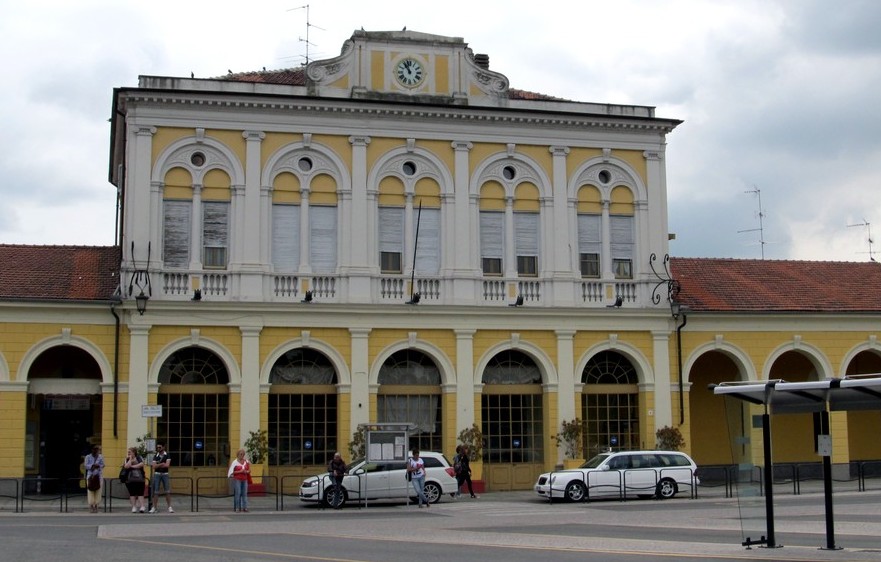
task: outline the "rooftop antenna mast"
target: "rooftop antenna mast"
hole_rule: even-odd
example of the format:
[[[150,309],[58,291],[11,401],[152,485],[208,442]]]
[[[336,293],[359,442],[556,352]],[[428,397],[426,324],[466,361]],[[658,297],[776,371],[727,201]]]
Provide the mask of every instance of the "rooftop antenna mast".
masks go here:
[[[852,224],[846,226],[851,227],[865,227],[868,245],[868,252],[870,261],[875,262],[873,247],[873,241],[870,224],[865,218],[862,223]]]
[[[314,27],[325,32],[326,30],[310,23],[310,14],[309,16],[310,5],[308,4],[302,6],[287,10],[292,11],[303,9],[306,9],[306,34],[305,39],[302,37],[298,37],[298,40],[305,43],[306,47],[305,62],[301,64],[304,66],[308,65],[310,61],[309,50],[310,45],[315,46],[314,44],[310,42],[310,28]]]
[[[764,213],[761,200],[761,190],[754,186],[754,189],[745,191],[744,193],[751,193],[757,195],[758,205],[758,211],[757,215],[759,220],[759,227],[754,229],[739,230],[738,233],[754,232],[759,231],[759,242],[761,249],[761,259],[765,260],[764,251],[764,246],[766,242],[764,238],[763,223]]]

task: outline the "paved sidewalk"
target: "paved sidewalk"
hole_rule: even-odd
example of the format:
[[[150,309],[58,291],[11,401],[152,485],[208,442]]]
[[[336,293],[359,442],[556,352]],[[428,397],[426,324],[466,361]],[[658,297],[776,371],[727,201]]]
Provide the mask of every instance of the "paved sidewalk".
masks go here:
[[[167,546],[206,542],[213,548],[241,548],[246,544],[257,544],[267,552],[284,552],[294,540],[349,540],[353,546],[367,539],[394,545],[453,545],[503,549],[517,548],[551,560],[556,552],[576,552],[594,556],[604,553],[706,558],[850,562],[881,559],[881,491],[836,490],[835,532],[842,550],[823,550],[825,533],[824,500],[821,483],[794,496],[789,488],[775,490],[775,523],[779,549],[745,548],[740,544],[745,529],[753,529],[756,538],[764,533],[764,498],[725,498],[724,489],[700,489],[696,501],[684,495],[672,500],[599,501],[577,504],[547,502],[531,491],[485,493],[478,500],[445,498],[430,509],[420,510],[403,502],[373,502],[364,507],[348,506],[340,511],[304,504],[295,497],[285,498],[285,512],[275,511],[275,496],[251,497],[251,513],[233,514],[232,498],[200,499],[200,512],[191,512],[180,498],[175,498],[176,514],[133,515],[121,501],[111,513],[90,514],[82,501],[70,501],[68,514],[58,513],[58,504],[25,505],[25,513],[0,510],[0,528],[39,519],[43,525],[96,528],[98,540],[116,545],[157,544],[157,536]]]

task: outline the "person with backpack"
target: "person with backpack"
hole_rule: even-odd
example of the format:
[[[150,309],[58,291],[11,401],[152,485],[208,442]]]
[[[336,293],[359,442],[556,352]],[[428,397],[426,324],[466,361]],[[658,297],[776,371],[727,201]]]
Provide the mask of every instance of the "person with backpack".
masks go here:
[[[468,447],[464,445],[457,446],[457,454],[454,458],[454,470],[457,481],[456,499],[460,496],[462,487],[467,481],[468,490],[472,499],[476,499],[477,497],[474,492],[471,476],[470,461],[470,452]]]

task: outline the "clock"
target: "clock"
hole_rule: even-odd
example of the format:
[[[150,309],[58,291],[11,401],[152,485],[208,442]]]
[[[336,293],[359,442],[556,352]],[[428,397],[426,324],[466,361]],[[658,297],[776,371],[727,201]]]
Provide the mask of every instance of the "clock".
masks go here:
[[[396,78],[400,84],[406,87],[411,88],[418,86],[423,80],[425,76],[425,72],[421,63],[414,59],[410,58],[404,58],[396,64],[394,72]]]

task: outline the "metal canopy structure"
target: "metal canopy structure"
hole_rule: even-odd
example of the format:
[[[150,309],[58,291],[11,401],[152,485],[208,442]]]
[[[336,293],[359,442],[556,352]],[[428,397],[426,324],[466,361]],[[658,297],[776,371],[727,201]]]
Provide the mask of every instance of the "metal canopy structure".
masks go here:
[[[787,382],[783,380],[773,380],[763,383],[728,382],[709,386],[714,394],[736,398],[755,405],[764,405],[763,421],[764,469],[767,529],[767,536],[756,542],[764,544],[768,547],[777,547],[774,531],[773,496],[773,466],[771,451],[770,415],[801,414],[810,413],[815,415],[817,434],[817,450],[823,455],[824,494],[826,513],[826,530],[827,540],[826,549],[835,550],[832,494],[831,463],[831,440],[828,415],[828,411],[881,410],[881,374],[872,374],[805,382]],[[749,546],[753,541],[746,541],[743,546]]]
[[[761,383],[727,382],[709,387],[717,395],[729,395],[757,405],[767,405],[771,414],[789,414],[821,412],[828,409],[830,411],[881,410],[881,374],[873,374],[806,382],[788,382],[779,379]]]

